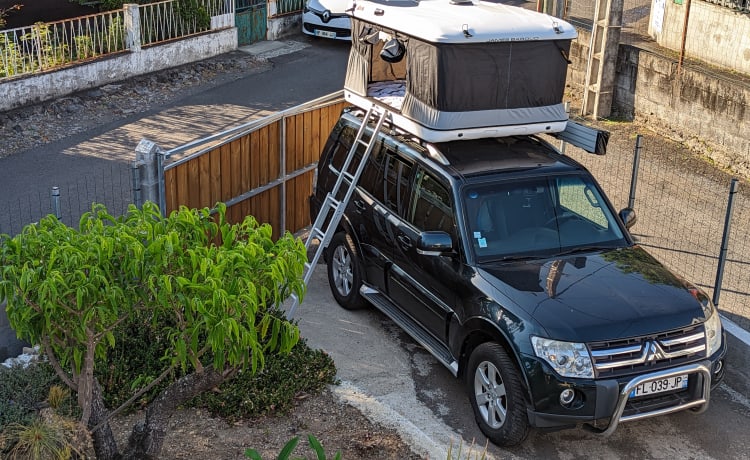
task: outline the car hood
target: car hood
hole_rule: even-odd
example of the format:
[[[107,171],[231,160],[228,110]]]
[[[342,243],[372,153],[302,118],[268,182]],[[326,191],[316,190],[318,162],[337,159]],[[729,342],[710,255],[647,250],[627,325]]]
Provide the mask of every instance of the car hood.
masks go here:
[[[320,12],[327,10],[334,14],[345,14],[346,10],[350,4],[350,0],[307,0],[307,5],[308,7]]]
[[[502,293],[502,299],[496,299],[501,305],[508,301],[515,303],[537,322],[549,338],[578,342],[588,342],[648,335],[705,321],[702,305],[695,296],[706,296],[674,275],[642,248],[636,246],[603,251],[598,253],[534,261],[507,262],[481,265],[479,275],[498,293]]]

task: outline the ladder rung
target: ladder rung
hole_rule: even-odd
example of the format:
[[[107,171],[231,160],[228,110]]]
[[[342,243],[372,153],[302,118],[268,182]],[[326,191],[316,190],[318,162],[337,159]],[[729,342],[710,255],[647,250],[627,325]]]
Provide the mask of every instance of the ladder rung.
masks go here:
[[[322,240],[325,236],[325,232],[317,228],[313,228],[311,231],[312,235]]]
[[[339,206],[341,202],[329,194],[328,196],[327,194],[325,205],[331,207],[335,209]]]
[[[355,178],[352,174],[347,172],[343,172],[342,174],[346,180],[347,180],[351,183],[353,182]]]
[[[309,262],[305,262],[304,264],[304,268],[307,270],[310,270],[312,266]]]

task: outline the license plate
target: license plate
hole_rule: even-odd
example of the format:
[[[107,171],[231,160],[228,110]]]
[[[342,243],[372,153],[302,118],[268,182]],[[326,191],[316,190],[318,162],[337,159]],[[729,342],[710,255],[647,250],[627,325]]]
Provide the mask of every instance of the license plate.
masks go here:
[[[320,37],[329,38],[336,38],[336,33],[334,32],[316,29],[314,32],[315,35]]]
[[[635,387],[630,393],[629,397],[633,398],[646,395],[649,395],[676,390],[680,390],[686,388],[688,384],[688,374],[667,378],[653,380],[644,382]]]

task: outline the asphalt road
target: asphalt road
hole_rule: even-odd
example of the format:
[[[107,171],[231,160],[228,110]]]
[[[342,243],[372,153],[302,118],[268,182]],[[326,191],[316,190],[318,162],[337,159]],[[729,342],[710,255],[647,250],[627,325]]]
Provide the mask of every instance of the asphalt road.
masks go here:
[[[89,130],[0,159],[0,232],[11,233],[11,226],[16,231],[20,230],[18,223],[25,224],[49,213],[50,189],[58,185],[67,195],[63,211],[69,211],[71,217],[64,215],[64,223],[75,224],[81,213],[89,209],[90,201],[106,202],[110,207],[109,196],[115,196],[125,202],[117,207],[124,210],[132,198],[129,193],[129,176],[128,165],[135,157],[135,147],[142,138],[147,138],[167,150],[339,90],[343,87],[348,51],[347,43],[314,40],[300,35],[283,42],[263,42],[247,47],[247,51],[271,62],[268,70],[258,73],[256,69],[249,69],[246,76],[219,84],[208,82],[167,105],[160,106],[108,123],[101,124]],[[273,47],[287,42],[294,45]],[[35,214],[39,206],[43,208],[41,213]]]
[[[450,443],[484,446],[486,440],[476,426],[462,384],[389,320],[374,309],[350,312],[338,307],[330,293],[325,275],[325,265],[320,265],[313,277],[308,294],[296,315],[303,334],[311,345],[324,349],[334,357],[342,384],[334,389],[343,398],[379,422],[392,426],[418,451],[432,459],[442,459]],[[294,53],[268,58],[274,67],[269,71],[249,76],[203,91],[197,91],[170,105],[4,159],[0,163],[0,196],[12,195],[20,188],[59,178],[86,180],[105,162],[130,160],[136,143],[144,134],[167,149],[202,136],[221,126],[232,126],[273,111],[289,107],[342,88],[347,50],[343,44],[299,37],[299,41],[312,45]],[[549,433],[533,433],[522,447],[507,450],[489,445],[487,459],[513,458],[575,459],[582,458],[631,458],[750,459],[750,403],[746,382],[732,374],[714,393],[709,410],[703,414],[680,413],[649,420],[622,424],[612,436],[606,439],[578,430]],[[188,118],[203,120],[198,124],[181,124]],[[748,365],[746,355],[735,361],[736,365]]]

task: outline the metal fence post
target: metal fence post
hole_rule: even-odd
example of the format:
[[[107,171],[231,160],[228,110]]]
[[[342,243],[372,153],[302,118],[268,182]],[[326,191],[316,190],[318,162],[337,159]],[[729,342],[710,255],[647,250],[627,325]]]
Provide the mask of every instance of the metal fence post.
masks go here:
[[[139,8],[138,4],[123,4],[125,36],[125,47],[132,52],[137,52],[141,51],[141,30]]]
[[[286,208],[287,182],[285,178],[286,174],[286,132],[287,128],[286,121],[287,116],[282,116],[280,121],[281,125],[280,134],[280,178],[282,179],[280,197],[280,225],[279,235],[283,235],[286,229]]]
[[[639,165],[642,146],[642,135],[638,134],[636,138],[633,166],[631,178],[630,190],[628,202],[628,207],[632,209],[634,208],[635,197],[636,193],[638,174]]]
[[[164,153],[158,145],[153,142],[146,139],[142,139],[136,148],[136,159],[138,179],[140,186],[141,198],[143,202],[150,201],[157,204],[161,211],[162,215],[166,215],[165,192],[165,186],[163,164],[163,159]]]
[[[725,219],[724,228],[718,264],[713,299],[713,303],[718,307],[724,268],[726,261],[728,245],[728,240],[730,233],[731,223],[735,197],[738,187],[738,179],[734,178],[731,182],[727,208]]]
[[[133,160],[131,163],[131,169],[132,191],[133,195],[132,197],[133,203],[136,207],[141,208],[143,204],[141,190],[139,170],[139,164],[137,160]]]
[[[51,204],[52,210],[55,216],[59,220],[61,220],[60,195],[60,191],[58,186],[53,186],[51,192]]]

